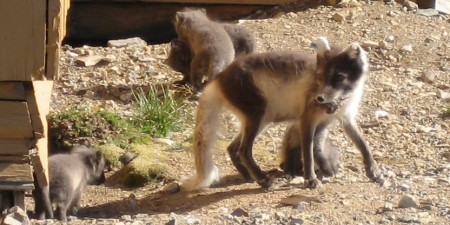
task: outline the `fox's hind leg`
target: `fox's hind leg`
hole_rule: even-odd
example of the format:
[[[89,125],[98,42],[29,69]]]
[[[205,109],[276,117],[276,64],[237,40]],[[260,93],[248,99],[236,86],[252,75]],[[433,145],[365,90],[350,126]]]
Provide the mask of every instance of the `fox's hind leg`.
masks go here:
[[[259,134],[261,128],[265,127],[264,126],[261,121],[262,116],[252,115],[252,119],[249,119],[242,124],[242,139],[238,149],[238,153],[241,160],[254,180],[262,187],[268,188],[272,185],[272,181],[259,167],[254,160],[252,153],[252,149],[255,137]]]
[[[227,149],[230,156],[231,160],[233,164],[241,175],[242,175],[245,180],[252,180],[252,178],[250,174],[245,166],[242,162],[239,156],[238,151],[241,141],[242,137],[243,136],[239,134],[228,147]]]

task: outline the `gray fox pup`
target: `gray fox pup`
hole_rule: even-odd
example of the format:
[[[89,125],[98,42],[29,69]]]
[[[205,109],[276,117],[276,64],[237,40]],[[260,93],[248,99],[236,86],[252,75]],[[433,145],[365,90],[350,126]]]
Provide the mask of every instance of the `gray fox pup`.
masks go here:
[[[189,84],[190,80],[190,74],[192,58],[191,55],[191,51],[186,43],[178,39],[173,39],[171,42],[171,48],[168,57],[166,61],[169,66],[174,70],[183,74],[183,80],[176,82],[179,84]],[[241,26],[235,24],[225,23],[220,23],[228,34],[232,41],[235,51],[236,57],[254,52],[256,47],[255,40],[252,34],[248,30]]]
[[[215,141],[218,117],[223,107],[230,109],[240,120],[241,128],[239,133],[228,148],[231,159],[240,174],[246,178],[251,178],[263,187],[271,187],[272,179],[267,176],[254,161],[252,154],[252,148],[255,137],[271,122],[290,122],[298,131],[286,134],[289,136],[298,132],[297,136],[301,151],[299,162],[303,162],[303,173],[306,188],[315,188],[321,184],[315,173],[315,161],[323,161],[320,165],[324,171],[333,171],[332,164],[325,156],[314,151],[314,143],[323,144],[321,136],[326,137],[327,128],[333,121],[340,120],[343,125],[345,132],[362,154],[367,176],[374,181],[378,181],[382,176],[377,164],[374,160],[372,154],[358,129],[355,119],[363,93],[365,81],[368,75],[368,63],[367,54],[358,43],[353,43],[342,49],[330,46],[326,38],[322,37],[313,42],[316,49],[316,56],[297,52],[272,52],[246,55],[238,58],[205,87],[204,91],[200,98],[197,110],[196,121],[193,140],[196,174],[182,184],[182,189],[191,190],[209,186],[220,179],[218,170],[212,159],[211,147]]]
[[[52,204],[56,204],[57,208],[56,211],[60,220],[67,221],[67,212],[75,213],[79,206],[82,192],[86,185],[99,185],[105,182],[105,173],[104,175],[105,159],[103,153],[83,145],[81,145],[73,148],[69,154],[56,154],[49,157],[49,186],[41,187],[35,182],[36,189],[32,192],[35,202],[35,212],[38,219],[44,219],[47,214],[47,219],[53,219],[53,213]]]
[[[191,85],[197,90],[201,89],[203,84],[202,80],[205,75],[209,81],[211,79],[225,68],[233,61],[235,54],[233,43],[230,37],[221,24],[210,20],[207,16],[204,9],[199,9],[195,10],[187,9],[176,13],[175,22],[175,28],[178,35],[178,39],[183,43],[186,43],[187,47],[184,51],[189,49],[191,58],[189,72],[189,84]]]

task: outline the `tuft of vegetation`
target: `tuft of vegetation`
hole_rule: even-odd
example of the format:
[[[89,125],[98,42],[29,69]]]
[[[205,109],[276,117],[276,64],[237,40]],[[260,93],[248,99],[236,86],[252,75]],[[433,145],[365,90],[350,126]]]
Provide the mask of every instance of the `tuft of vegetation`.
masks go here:
[[[151,86],[149,92],[145,93],[141,88],[133,92],[136,102],[136,106],[132,117],[126,118],[115,113],[103,110],[92,112],[85,109],[72,109],[59,113],[52,113],[48,116],[50,137],[52,145],[50,148],[60,150],[69,150],[74,144],[89,143],[95,145],[99,145],[107,143],[111,143],[122,148],[127,149],[132,143],[146,143],[153,137],[166,137],[171,130],[177,129],[180,119],[183,115],[181,110],[183,106],[167,88]]]
[[[150,143],[146,145],[131,145],[130,151],[138,155],[135,159],[125,166],[126,173],[124,173],[123,182],[125,186],[130,187],[140,187],[144,185],[149,182],[162,180],[166,175],[167,168],[166,164],[168,156],[166,152],[162,151],[161,145]]]
[[[89,143],[93,145],[99,145],[107,143],[113,144],[122,148],[126,148],[133,143],[146,143],[150,138],[149,136],[141,133],[129,120],[111,112],[105,111],[89,112],[88,110],[78,109],[70,109],[60,113],[51,113],[48,117],[50,139],[53,150],[67,150],[73,147],[73,145],[84,143]]]
[[[181,115],[181,109],[183,106],[181,101],[177,100],[174,96],[168,89],[161,86],[158,88],[155,86],[150,86],[150,91],[146,94],[141,88],[133,92],[137,105],[134,118],[133,120],[134,124],[138,126],[141,132],[148,134],[153,137],[166,137],[170,131],[176,128],[176,123],[179,119]]]

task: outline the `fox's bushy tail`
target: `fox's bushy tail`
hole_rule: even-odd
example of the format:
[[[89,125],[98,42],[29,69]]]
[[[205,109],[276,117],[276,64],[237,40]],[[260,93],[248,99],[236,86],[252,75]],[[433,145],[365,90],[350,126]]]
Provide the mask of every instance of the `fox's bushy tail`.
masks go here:
[[[212,158],[212,148],[217,136],[217,129],[219,120],[219,116],[223,105],[223,99],[217,82],[213,81],[206,87],[201,96],[197,110],[196,121],[193,140],[193,150],[195,161],[196,174],[184,182],[182,186],[183,190],[194,190],[209,186],[215,182],[219,181],[219,176],[218,169],[215,165]]]

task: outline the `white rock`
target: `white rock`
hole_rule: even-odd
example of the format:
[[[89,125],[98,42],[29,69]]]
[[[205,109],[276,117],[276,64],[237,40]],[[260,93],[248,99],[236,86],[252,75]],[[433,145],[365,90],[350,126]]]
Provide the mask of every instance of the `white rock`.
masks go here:
[[[386,118],[389,116],[389,113],[385,111],[381,110],[377,110],[376,112],[375,110],[375,116],[377,119]]]
[[[147,44],[145,41],[138,37],[133,37],[135,38],[122,39],[116,40],[112,40],[108,41],[107,46],[110,47],[117,47],[134,46],[146,46]]]
[[[302,176],[298,176],[294,178],[288,183],[293,184],[303,184],[304,182],[304,178]]]
[[[445,100],[446,99],[450,99],[450,93],[439,89],[437,93],[438,98],[441,99]]]
[[[410,44],[406,45],[404,45],[401,49],[402,51],[411,53],[413,50],[412,45]]]

